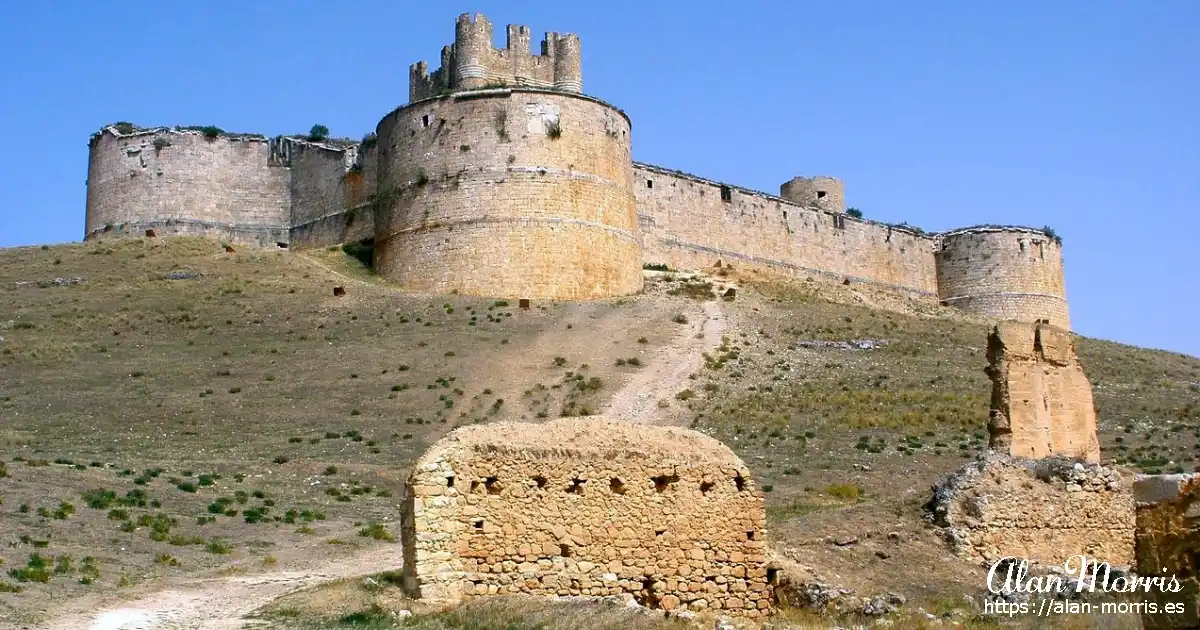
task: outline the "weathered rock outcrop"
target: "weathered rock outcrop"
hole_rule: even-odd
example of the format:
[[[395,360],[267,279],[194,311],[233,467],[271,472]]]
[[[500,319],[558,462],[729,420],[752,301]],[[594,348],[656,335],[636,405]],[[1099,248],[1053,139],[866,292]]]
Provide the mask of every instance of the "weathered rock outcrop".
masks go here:
[[[1018,456],[1036,458],[1058,455],[1080,458],[1097,463],[1100,456],[1094,403],[1090,384],[1076,358],[1072,339],[1068,331],[1045,324],[1010,322],[997,324],[989,336],[987,354],[989,362],[987,372],[993,383],[991,410],[988,425],[991,447]]]

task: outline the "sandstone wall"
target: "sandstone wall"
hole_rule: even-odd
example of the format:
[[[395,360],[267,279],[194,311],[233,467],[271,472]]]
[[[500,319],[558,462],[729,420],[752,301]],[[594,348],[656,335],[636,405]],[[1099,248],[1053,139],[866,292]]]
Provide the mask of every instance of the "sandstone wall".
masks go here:
[[[1140,577],[1175,576],[1183,588],[1176,593],[1166,592],[1161,588],[1151,588],[1145,598],[1156,602],[1161,612],[1170,603],[1183,606],[1180,614],[1142,614],[1143,627],[1147,630],[1188,629],[1200,628],[1198,601],[1200,597],[1200,518],[1192,508],[1200,497],[1200,474],[1143,476],[1134,483],[1133,490],[1136,507],[1136,570]]]
[[[417,463],[409,479],[402,523],[406,587],[414,597],[450,602],[482,595],[526,593],[550,595],[623,596],[658,609],[719,610],[726,614],[755,617],[769,613],[772,587],[766,566],[764,499],[744,464],[721,442],[687,429],[644,426],[593,418],[559,420],[541,424],[500,423],[459,428],[431,447]]]
[[[846,279],[934,297],[937,291],[932,237],[810,207],[799,206],[784,199],[640,163],[635,165],[635,184],[644,261],[682,268],[710,267],[718,260],[785,274],[825,276],[839,281]]]
[[[989,334],[987,354],[989,362],[987,370],[993,384],[989,430],[991,447],[1019,456],[1034,458],[1061,455],[1099,462],[1100,450],[1097,436],[1095,407],[1090,384],[1076,356],[1070,333],[1054,326],[1016,322],[1002,322]]]
[[[287,138],[279,138],[274,142],[287,143],[287,163],[290,168],[290,184],[289,189],[291,202],[290,225],[301,225],[344,210],[365,200],[368,194],[360,165],[356,170],[358,147],[345,147],[314,143]]]
[[[376,217],[376,269],[381,275],[414,290],[512,298],[587,299],[635,293],[642,288],[641,256],[632,183],[629,121],[622,112],[593,99],[556,92],[505,89],[468,93],[424,101],[393,111],[378,125],[380,201]]]
[[[1060,567],[1070,557],[1083,553],[1091,560],[1106,562],[1113,566],[1129,566],[1133,562],[1135,516],[1131,474],[1094,464],[1082,464],[1063,457],[1034,460],[990,452],[965,467],[934,488],[934,496],[929,506],[936,523],[944,527],[955,552],[968,559],[990,563],[1007,556],[1027,559],[1031,562]]]
[[[415,102],[454,90],[470,90],[501,85],[534,87],[582,93],[580,41],[576,34],[548,32],[541,43],[540,55],[531,54],[531,32],[527,26],[511,25],[507,26],[507,40],[505,49],[493,48],[493,24],[482,14],[462,14],[456,19],[455,43],[442,49],[442,66],[431,74],[425,61],[410,66],[410,102]]]
[[[938,290],[942,303],[991,320],[1043,321],[1070,331],[1070,321],[1066,299],[1061,245],[1041,231],[1025,228],[983,227],[953,231],[940,235],[940,247],[937,253]]]
[[[274,247],[278,241],[286,244],[289,216],[288,169],[268,166],[268,142],[263,138],[222,136],[210,139],[198,132],[161,129],[121,134],[110,126],[95,136],[90,144],[85,239],[105,233],[141,234],[152,228],[159,234],[217,234],[234,241]]]

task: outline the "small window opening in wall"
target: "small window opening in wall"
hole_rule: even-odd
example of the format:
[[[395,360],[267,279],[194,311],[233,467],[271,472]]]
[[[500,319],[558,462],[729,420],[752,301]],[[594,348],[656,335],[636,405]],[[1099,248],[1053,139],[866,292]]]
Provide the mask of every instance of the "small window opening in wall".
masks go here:
[[[1025,241],[1021,240],[1022,241],[1018,241],[1021,253],[1022,252],[1024,252],[1026,248],[1025,245]]]
[[[288,243],[282,242],[277,242],[276,244],[278,248],[283,249],[288,249],[289,245]]]
[[[586,480],[576,478],[572,480],[571,485],[567,488],[567,492],[573,494],[583,494],[584,485],[586,482]]]
[[[649,180],[649,178],[646,182],[648,190],[653,188],[653,180]]]
[[[705,481],[700,484],[700,490],[702,494],[706,494],[713,489],[715,484],[711,482]]]
[[[826,191],[817,191],[816,195],[818,199],[821,199],[826,197],[827,193]]]
[[[747,540],[754,540],[755,538],[756,532],[752,530],[746,532]]]
[[[428,127],[429,125],[429,116],[427,115],[423,115],[422,118],[422,123],[424,127]]]
[[[472,481],[470,487],[470,493],[477,493],[482,485],[479,481]]]
[[[501,493],[502,487],[498,482],[498,477],[489,477],[485,479],[484,484],[487,495],[497,495]]]
[[[537,488],[541,489],[545,488],[548,483],[548,479],[544,476],[539,475],[532,478]]]
[[[730,187],[723,184],[720,189],[721,200],[724,202],[731,202],[732,198],[732,191]]]
[[[454,488],[455,478],[454,476],[449,476],[446,478],[447,482],[447,487],[450,488]]]
[[[776,584],[778,579],[778,568],[768,568],[767,570],[766,577],[769,584]]]
[[[664,492],[670,485],[679,482],[679,476],[673,474],[671,475],[661,475],[653,478],[656,492]]]
[[[473,524],[474,528],[477,529],[482,530],[484,526],[484,520],[482,519],[478,519],[480,520],[476,520]]]
[[[839,214],[833,214],[833,224],[835,228],[840,229],[844,229],[844,216]]]
[[[787,211],[783,211],[783,218],[786,223],[787,220]]]
[[[559,544],[560,556],[564,558],[568,558],[572,556],[572,554],[570,546],[566,544]]]
[[[625,485],[621,479],[615,477],[610,479],[610,490],[615,494],[625,494],[626,490]]]
[[[664,535],[666,531],[665,529],[659,529],[655,531],[656,537],[660,537]]]
[[[743,491],[745,487],[745,481],[744,477],[739,474],[735,476],[734,481],[737,491]]]

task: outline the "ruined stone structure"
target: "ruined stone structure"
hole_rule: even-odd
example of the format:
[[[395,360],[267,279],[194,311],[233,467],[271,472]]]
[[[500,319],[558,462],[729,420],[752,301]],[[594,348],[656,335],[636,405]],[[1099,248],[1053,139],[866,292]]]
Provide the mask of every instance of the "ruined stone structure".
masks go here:
[[[1140,591],[1138,595],[1157,604],[1158,614],[1142,614],[1143,627],[1147,630],[1200,630],[1200,510],[1194,509],[1200,497],[1200,475],[1193,474],[1143,475],[1132,485],[1136,505],[1136,570],[1140,577],[1174,576],[1182,587],[1177,593],[1153,586],[1148,592]],[[1168,604],[1174,604],[1178,613],[1163,614]]]
[[[955,553],[965,558],[989,564],[1007,556],[1022,558],[1041,565],[1059,566],[1073,555],[1084,554],[1091,560],[1108,562],[1113,566],[1127,566],[1133,563],[1135,515],[1131,488],[1133,475],[1097,464],[1086,464],[1064,457],[1030,459],[989,451],[934,487],[933,497],[927,507],[935,523],[941,526]]]
[[[635,600],[648,607],[670,610],[709,610],[745,617],[769,615],[774,575],[767,567],[764,498],[744,464],[721,442],[689,429],[635,425],[595,417],[557,420],[542,424],[500,423],[460,427],[432,446],[417,462],[407,483],[402,518],[405,588],[411,596],[446,603],[491,594],[614,596]]]
[[[1073,340],[1068,332],[1050,325],[1006,321],[995,326],[988,338],[987,356],[989,363],[987,372],[993,383],[989,423],[990,447],[1018,456],[1036,458],[1058,455],[1099,462],[1100,450],[1096,430],[1096,413],[1090,384],[1074,352]]]
[[[491,23],[482,15],[460,15],[453,44],[442,49],[441,67],[431,72],[423,61],[410,67],[410,103],[388,114],[361,143],[307,142],[303,139],[107,126],[91,139],[85,239],[103,235],[197,233],[274,247],[318,247],[365,238],[376,239],[377,268],[383,276],[417,290],[514,298],[587,299],[638,292],[644,262],[680,268],[710,267],[719,261],[767,272],[878,286],[989,318],[1047,322],[1069,330],[1061,247],[1055,235],[1030,228],[984,226],[931,235],[906,225],[888,225],[846,214],[843,182],[831,177],[795,178],[781,185],[778,197],[632,160],[630,121],[624,112],[583,93],[580,40],[575,34],[547,33],[538,54],[531,54],[529,28],[509,25],[507,47],[495,49]]]

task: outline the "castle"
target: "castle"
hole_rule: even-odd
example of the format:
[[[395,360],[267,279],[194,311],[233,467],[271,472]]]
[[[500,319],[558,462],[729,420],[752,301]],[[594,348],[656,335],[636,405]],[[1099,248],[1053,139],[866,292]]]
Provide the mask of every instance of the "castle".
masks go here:
[[[377,273],[415,291],[581,301],[640,291],[644,264],[696,269],[722,263],[790,275],[878,286],[989,319],[1047,323],[1069,330],[1060,240],[1050,232],[1023,227],[979,226],[936,234],[864,219],[845,208],[843,183],[833,177],[793,178],[775,196],[632,160],[631,121],[621,109],[583,93],[580,42],[575,34],[547,33],[538,55],[531,54],[529,28],[509,25],[506,49],[494,49],[492,25],[479,14],[458,16],[454,43],[442,50],[441,67],[431,73],[423,61],[410,67],[410,102],[386,115],[362,141],[228,133],[216,128],[139,128],[125,122],[103,128],[90,141],[85,240],[113,234],[208,234],[238,243],[299,250],[373,238]]]

